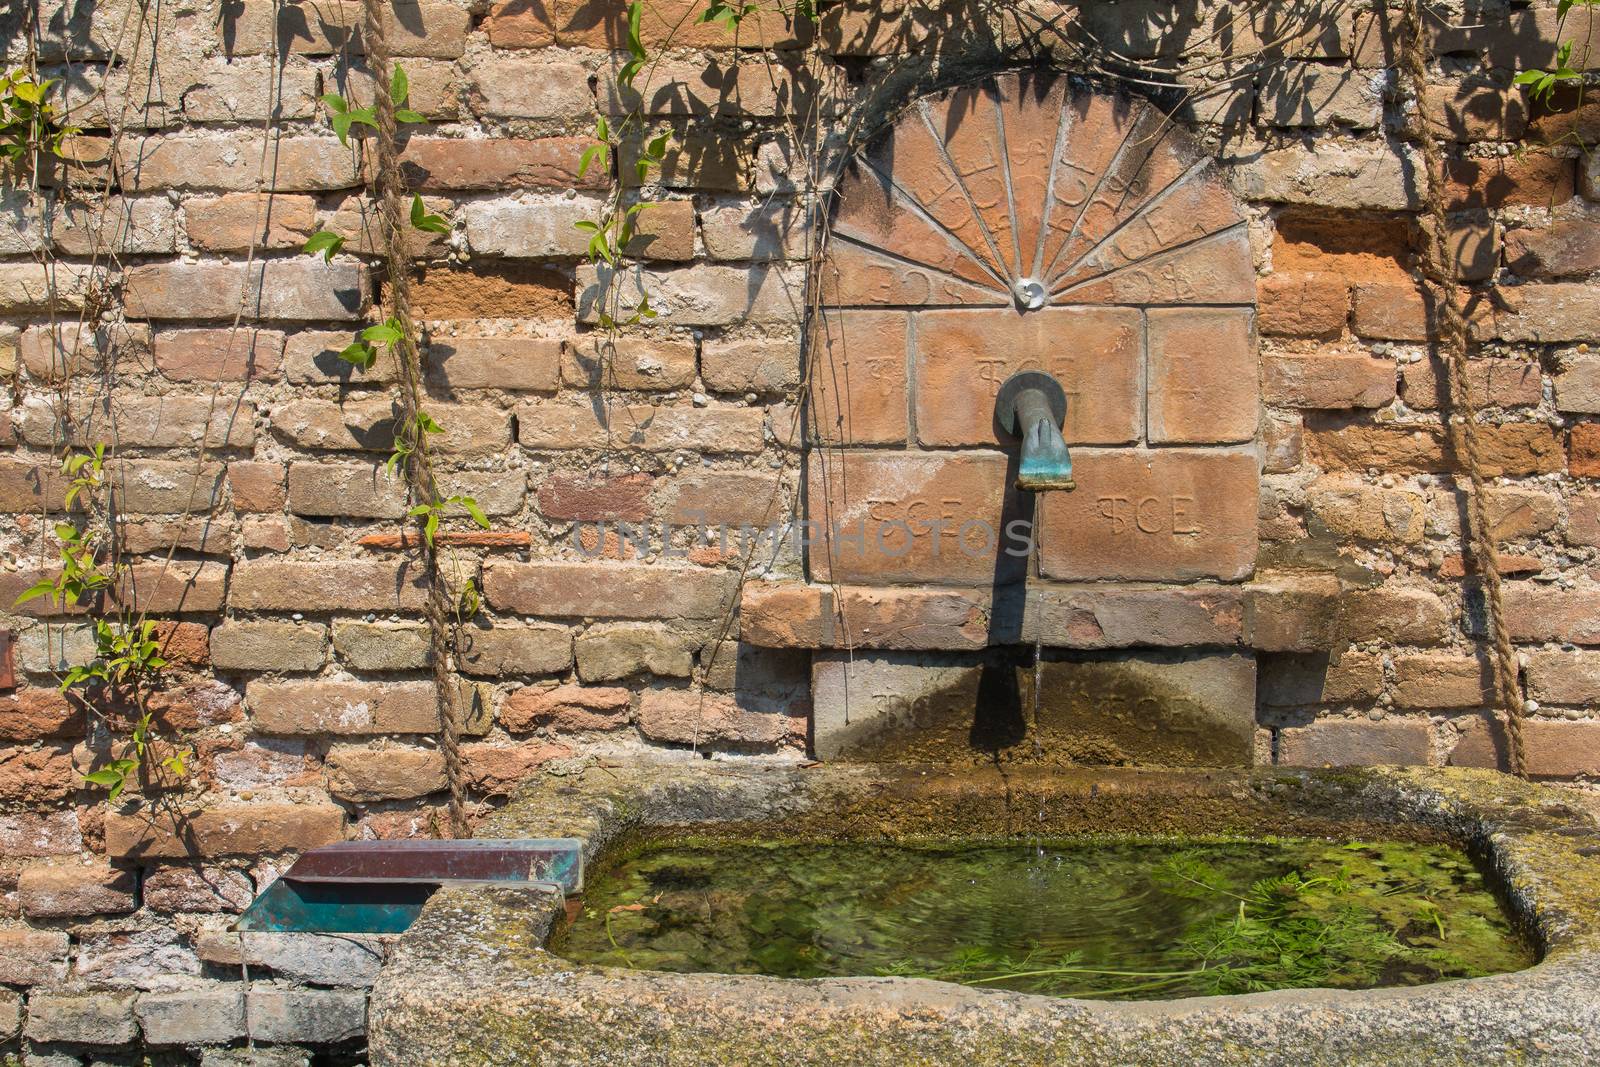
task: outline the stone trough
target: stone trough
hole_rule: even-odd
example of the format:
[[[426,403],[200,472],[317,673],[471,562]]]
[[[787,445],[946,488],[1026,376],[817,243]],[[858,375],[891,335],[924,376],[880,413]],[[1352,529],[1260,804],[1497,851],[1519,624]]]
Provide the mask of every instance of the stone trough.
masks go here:
[[[668,834],[825,840],[1014,839],[1080,833],[1295,835],[1453,842],[1478,857],[1538,954],[1539,963],[1520,972],[1421,986],[1354,991],[1312,989],[1150,1002],[1074,1000],[896,977],[799,979],[657,972],[571,964],[545,948],[566,909],[555,892],[490,886],[453,887],[437,894],[402,940],[373,992],[370,1035],[372,1064],[392,1067],[438,1064],[639,1065],[972,1065],[1371,1064],[1592,1064],[1600,1032],[1600,828],[1567,794],[1484,772],[1459,770],[1349,771],[960,768],[909,765],[721,766],[695,762],[541,776],[482,829],[487,836],[582,838],[587,864],[598,871],[624,846]]]

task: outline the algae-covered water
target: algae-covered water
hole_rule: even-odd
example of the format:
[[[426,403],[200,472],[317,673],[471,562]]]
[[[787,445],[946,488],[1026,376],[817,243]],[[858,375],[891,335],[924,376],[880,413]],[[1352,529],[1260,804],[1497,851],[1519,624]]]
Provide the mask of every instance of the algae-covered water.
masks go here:
[[[786,977],[904,975],[1055,995],[1148,999],[1312,986],[1351,988],[1416,984],[1517,970],[1534,962],[1470,858],[1455,849],[1436,845],[1298,840],[1186,842],[1116,839],[1029,844],[701,843],[644,848],[601,876],[585,895],[581,912],[552,948],[575,962],[679,972],[758,974]]]

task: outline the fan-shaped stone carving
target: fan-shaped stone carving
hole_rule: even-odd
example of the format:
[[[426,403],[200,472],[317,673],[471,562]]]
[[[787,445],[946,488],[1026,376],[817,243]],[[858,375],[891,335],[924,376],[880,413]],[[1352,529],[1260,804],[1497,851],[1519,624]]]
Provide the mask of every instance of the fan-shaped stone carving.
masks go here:
[[[839,306],[1013,305],[1026,311],[1052,304],[1121,303],[1249,303],[1255,295],[1244,223],[1227,191],[1185,134],[1160,112],[1142,101],[1073,89],[1067,79],[1014,73],[915,104],[888,133],[852,162],[839,187],[824,283],[826,302]]]

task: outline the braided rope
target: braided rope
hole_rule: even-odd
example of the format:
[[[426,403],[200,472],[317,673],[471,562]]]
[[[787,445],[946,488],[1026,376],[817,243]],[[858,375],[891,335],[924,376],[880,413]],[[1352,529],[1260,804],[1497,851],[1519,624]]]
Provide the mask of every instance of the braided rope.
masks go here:
[[[1442,151],[1426,98],[1428,47],[1420,0],[1405,0],[1401,58],[1405,74],[1415,95],[1420,141],[1426,174],[1424,201],[1432,232],[1423,234],[1427,245],[1421,264],[1424,275],[1440,294],[1438,332],[1446,358],[1449,405],[1446,421],[1453,448],[1462,461],[1470,484],[1469,513],[1465,530],[1482,579],[1487,634],[1491,647],[1490,661],[1495,689],[1505,718],[1510,772],[1524,778],[1527,774],[1522,728],[1525,705],[1518,683],[1518,663],[1503,609],[1503,583],[1481,467],[1476,401],[1470,387],[1468,354],[1470,331],[1448,245]]]
[[[397,160],[395,107],[389,93],[392,65],[386,34],[383,0],[364,0],[365,50],[371,75],[376,116],[374,189],[387,272],[390,313],[400,324],[401,339],[394,346],[401,377],[400,401],[402,410],[395,432],[409,434],[413,445],[403,464],[409,492],[416,501],[430,503],[438,499],[426,434],[417,430],[417,417],[422,408],[420,362],[409,298],[411,260],[407,217],[404,206],[405,189]],[[459,746],[458,685],[452,669],[452,606],[441,573],[438,549],[428,538],[420,538],[428,582],[425,612],[430,637],[432,673],[440,725],[438,744],[445,763],[452,837],[461,838],[471,835],[464,802],[464,773]]]

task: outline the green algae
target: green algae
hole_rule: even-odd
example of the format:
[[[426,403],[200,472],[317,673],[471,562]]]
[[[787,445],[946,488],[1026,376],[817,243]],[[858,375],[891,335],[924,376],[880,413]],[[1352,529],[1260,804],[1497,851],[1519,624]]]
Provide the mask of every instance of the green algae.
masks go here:
[[[1308,840],[1186,840],[1123,838],[1060,840],[1026,845],[977,842],[918,844],[708,841],[642,847],[598,877],[578,917],[552,944],[553,951],[577,962],[676,972],[762,974],[793,978],[862,975],[929,977],[973,986],[1069,996],[1141,999],[1319,986],[1353,989],[1415,984],[1518,970],[1533,962],[1471,859],[1449,846]]]

